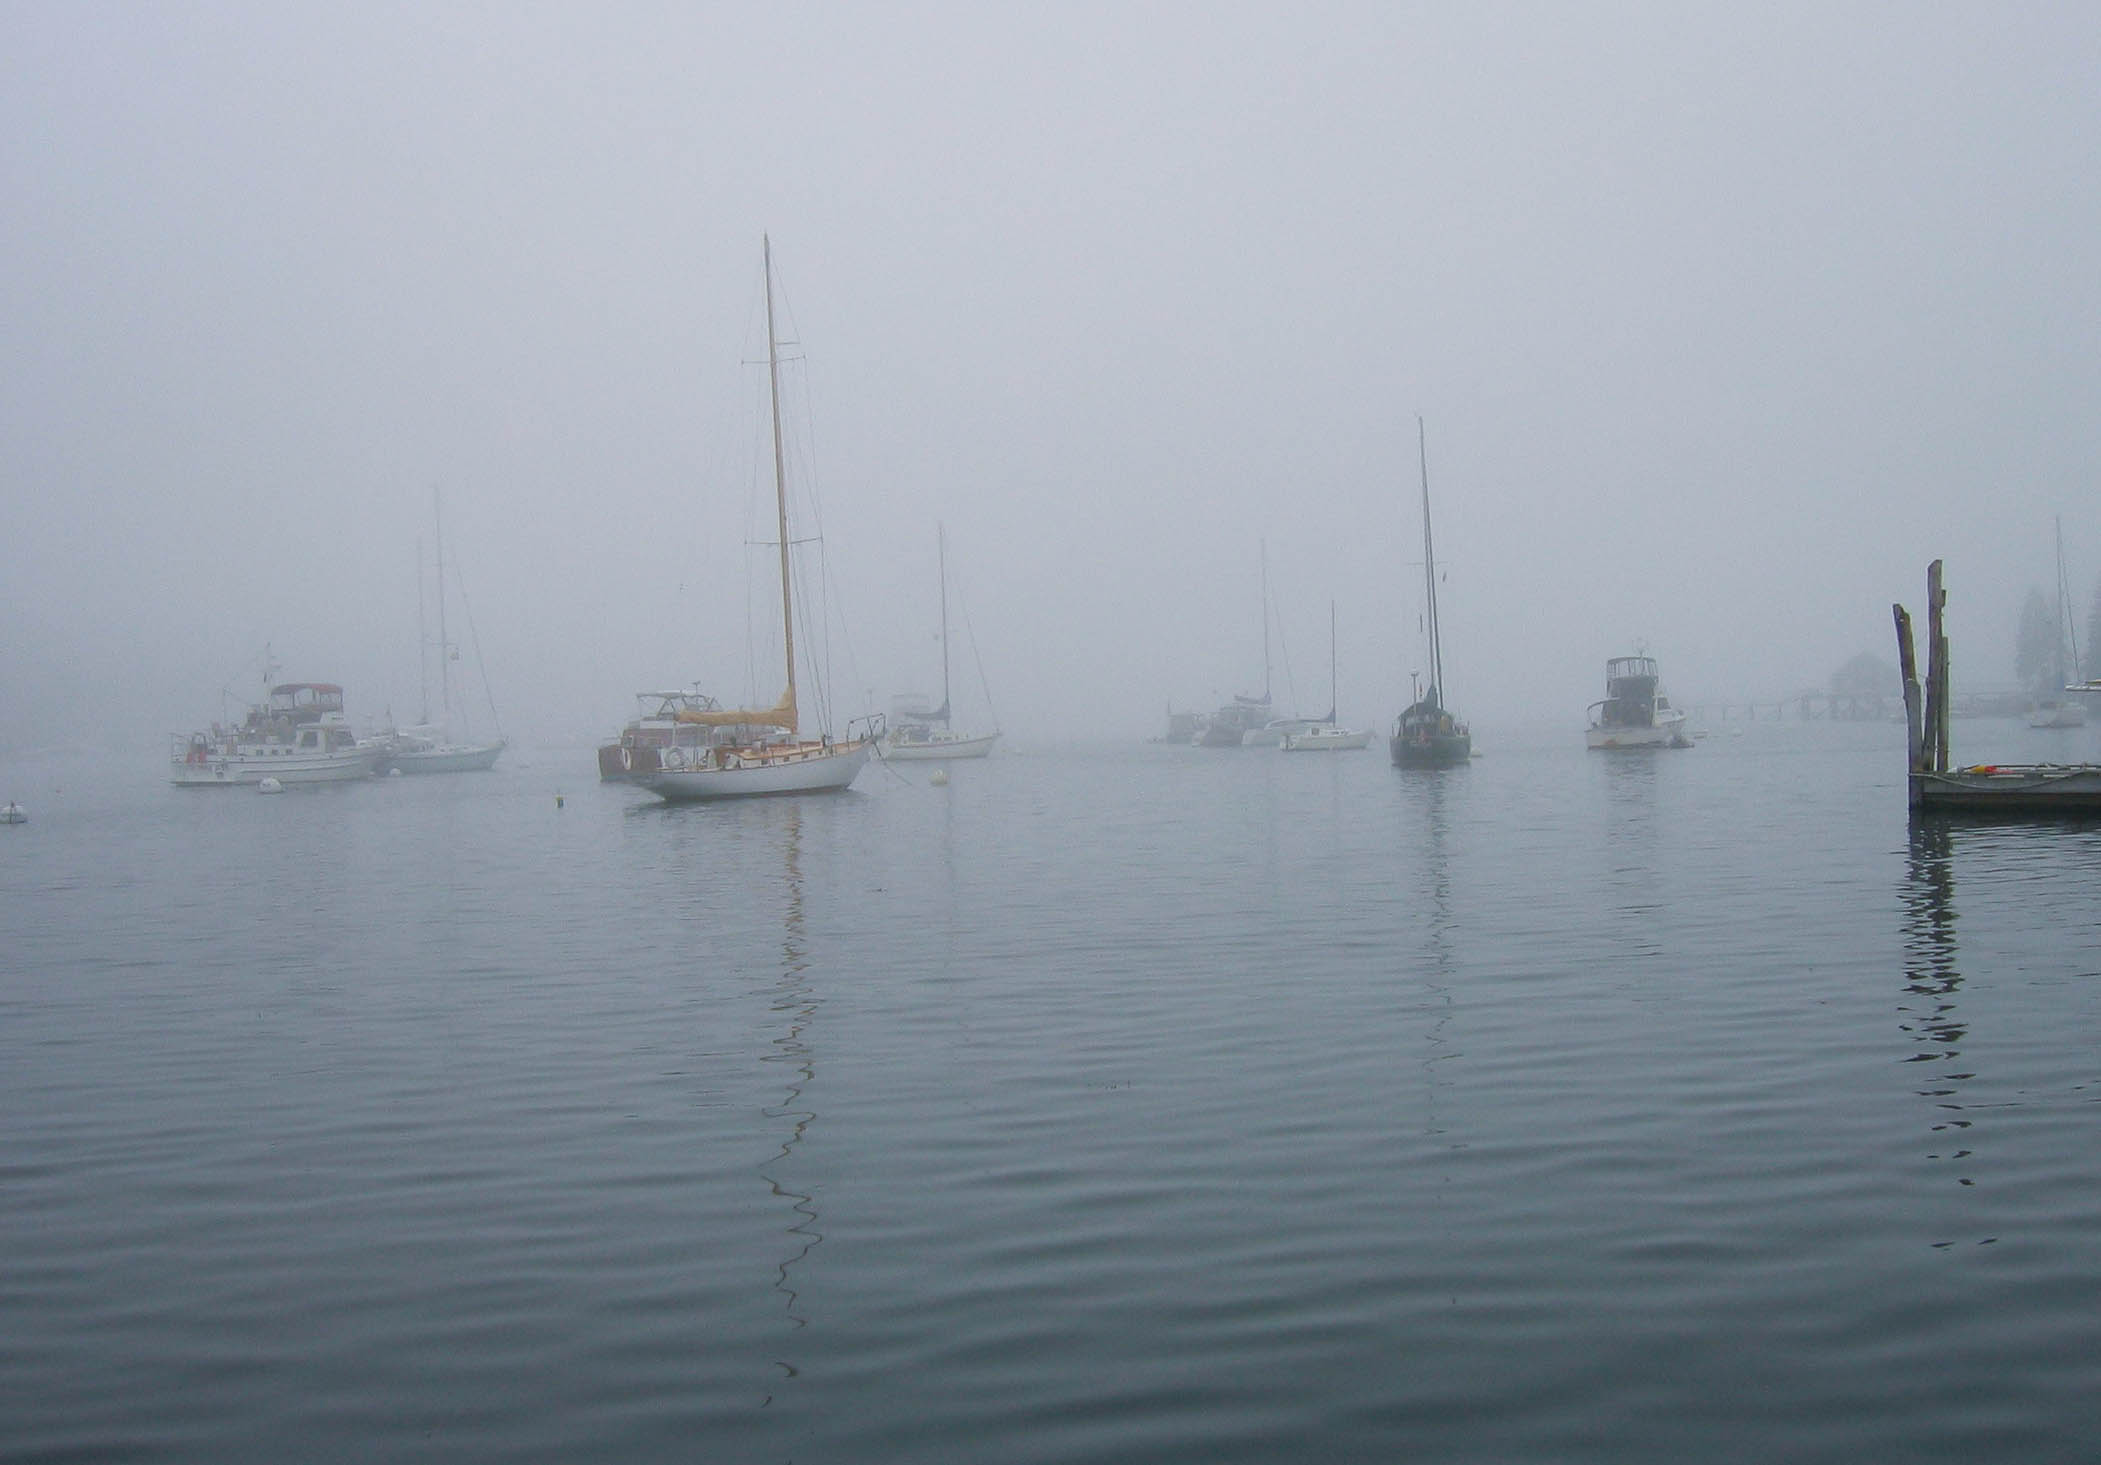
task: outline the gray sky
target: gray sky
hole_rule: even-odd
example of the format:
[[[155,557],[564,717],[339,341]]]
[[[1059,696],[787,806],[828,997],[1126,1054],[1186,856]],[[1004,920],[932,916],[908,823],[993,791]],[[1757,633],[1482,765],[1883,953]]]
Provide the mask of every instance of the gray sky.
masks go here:
[[[1680,701],[1804,688],[1862,649],[1890,656],[1889,600],[1919,605],[1926,560],[1949,558],[1958,668],[2006,679],[2021,593],[2051,582],[2051,517],[2059,512],[2082,616],[2100,568],[2100,9],[2079,5],[977,5],[165,6],[0,3],[0,543],[0,740],[56,742],[90,715],[149,738],[209,719],[269,642],[288,677],[343,681],[357,719],[416,702],[416,557],[437,487],[499,709],[515,735],[580,739],[616,729],[642,686],[747,689],[746,538],[757,537],[760,235],[770,233],[799,356],[789,377],[803,487],[820,497],[836,609],[832,669],[844,704],[936,685],[934,527],[941,520],[1000,719],[1015,741],[1157,734],[1164,705],[1204,707],[1262,680],[1261,543],[1300,709],[1325,708],[1327,603],[1338,602],[1344,719],[1388,722],[1420,665],[1415,414],[1427,418],[1451,695],[1489,746],[1499,721],[1581,719],[1609,657],[1646,643]]]

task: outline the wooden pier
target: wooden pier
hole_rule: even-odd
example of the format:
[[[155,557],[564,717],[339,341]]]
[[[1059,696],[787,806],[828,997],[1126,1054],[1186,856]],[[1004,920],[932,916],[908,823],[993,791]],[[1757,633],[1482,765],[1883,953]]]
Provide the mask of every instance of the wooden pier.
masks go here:
[[[1911,616],[1902,604],[1893,605],[1907,724],[1909,804],[1914,813],[1942,813],[1994,818],[2101,817],[2101,764],[1983,764],[1950,768],[1949,644],[1943,621],[1946,601],[1942,560],[1929,565],[1927,585],[1927,669],[1923,686],[1918,677]]]

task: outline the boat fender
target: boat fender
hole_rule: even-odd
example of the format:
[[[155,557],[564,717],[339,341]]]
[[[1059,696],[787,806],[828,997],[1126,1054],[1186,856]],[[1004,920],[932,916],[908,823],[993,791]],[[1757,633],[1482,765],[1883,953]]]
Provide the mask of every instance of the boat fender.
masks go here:
[[[620,753],[620,760],[623,771],[632,772],[633,768],[632,750],[623,746]]]

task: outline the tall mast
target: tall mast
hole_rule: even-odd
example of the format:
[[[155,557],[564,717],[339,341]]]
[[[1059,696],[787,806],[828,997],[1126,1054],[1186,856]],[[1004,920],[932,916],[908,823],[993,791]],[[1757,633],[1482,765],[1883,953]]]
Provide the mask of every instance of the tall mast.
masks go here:
[[[425,611],[425,600],[421,541],[419,536],[416,546],[416,577],[418,608],[419,686],[420,711],[419,725],[428,725],[428,638]]]
[[[1336,655],[1335,604],[1331,599],[1331,705],[1327,720],[1331,726],[1336,723],[1338,701],[1336,675],[1337,660]]]
[[[785,706],[792,711],[796,708],[795,662],[791,605],[790,552],[786,506],[784,452],[779,404],[778,355],[770,258],[770,236],[762,236],[765,275],[770,407],[775,473],[784,641],[787,683]]]
[[[1271,700],[1270,625],[1266,561],[1266,537],[1258,541],[1260,557],[1265,676],[1264,682],[1263,702],[1266,708]]]
[[[441,490],[434,486],[433,492],[436,569],[436,588],[439,634],[441,711],[450,726],[450,684],[449,663],[451,650],[446,625],[444,583],[444,560],[442,542],[442,519],[440,499]]]
[[[1426,580],[1427,625],[1431,646],[1431,665],[1432,685],[1441,703],[1446,703],[1436,596],[1436,577],[1427,472],[1426,431],[1423,419],[1419,414],[1418,420],[1422,491],[1423,528]]]
[[[943,697],[941,705],[941,720],[944,726],[950,725],[951,716],[949,655],[947,638],[948,628],[946,609],[945,545],[945,527],[937,521],[937,559],[940,577],[940,620],[943,673]]]

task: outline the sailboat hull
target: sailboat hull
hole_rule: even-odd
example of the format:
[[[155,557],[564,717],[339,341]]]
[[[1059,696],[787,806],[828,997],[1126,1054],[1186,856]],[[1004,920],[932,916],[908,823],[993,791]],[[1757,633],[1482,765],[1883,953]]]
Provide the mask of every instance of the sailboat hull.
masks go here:
[[[1436,768],[1466,765],[1471,759],[1471,733],[1434,734],[1426,738],[1404,737],[1397,735],[1390,739],[1390,755],[1393,765],[1403,768]]]
[[[491,770],[508,744],[500,742],[483,745],[441,745],[433,748],[408,750],[387,754],[379,760],[375,771],[385,775],[396,771],[406,774]]]
[[[923,740],[885,741],[878,752],[884,761],[938,761],[983,758],[988,757],[1000,734],[995,733],[975,736],[949,735],[938,732]]]
[[[665,767],[635,780],[668,802],[695,802],[770,795],[841,791],[849,787],[870,756],[870,744],[864,740],[847,743],[801,743],[780,748],[714,750],[719,761],[706,767]]]
[[[2057,702],[2045,701],[2037,703],[2027,714],[2027,725],[2032,728],[2053,729],[2083,727],[2087,722],[2085,706],[2079,702],[2067,700]]]
[[[1316,727],[1283,735],[1280,744],[1281,750],[1287,752],[1312,751],[1341,751],[1360,750],[1368,747],[1372,733],[1369,729],[1357,730]]]

